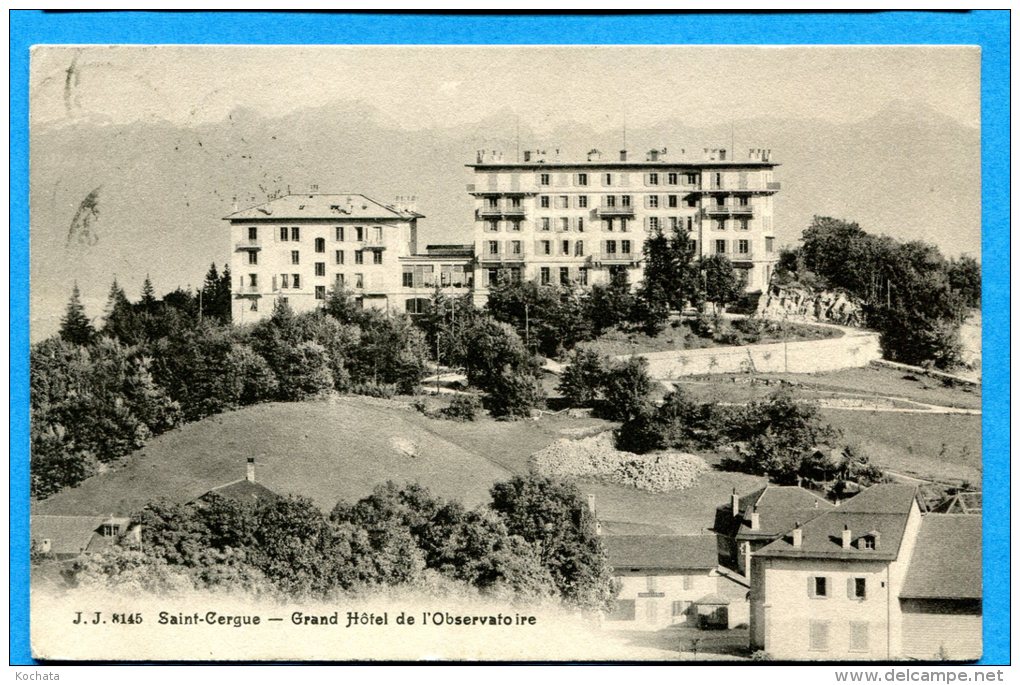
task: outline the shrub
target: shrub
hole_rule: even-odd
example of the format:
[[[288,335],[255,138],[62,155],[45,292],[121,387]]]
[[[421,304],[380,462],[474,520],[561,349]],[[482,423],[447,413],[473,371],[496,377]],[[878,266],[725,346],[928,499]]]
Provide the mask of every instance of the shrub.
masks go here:
[[[481,408],[481,403],[477,397],[473,395],[456,395],[449,405],[440,410],[440,415],[448,419],[460,421],[474,421],[478,412]]]
[[[648,361],[641,357],[631,357],[625,361],[612,364],[605,373],[604,390],[605,401],[602,410],[605,418],[628,421],[646,411],[649,406],[652,381],[648,373]]]
[[[397,389],[395,384],[380,383],[371,381],[353,384],[348,391],[352,394],[379,398],[390,399],[395,396]]]

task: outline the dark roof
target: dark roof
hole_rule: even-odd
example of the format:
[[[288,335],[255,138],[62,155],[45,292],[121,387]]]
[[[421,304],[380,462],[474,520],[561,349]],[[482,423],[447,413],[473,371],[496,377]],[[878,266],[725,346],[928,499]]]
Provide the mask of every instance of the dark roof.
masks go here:
[[[924,599],[981,599],[982,593],[981,517],[964,514],[928,514],[923,517],[900,597]]]
[[[869,488],[840,506],[830,510],[802,525],[802,544],[798,547],[792,546],[792,535],[786,534],[756,552],[757,556],[780,557],[822,558],[865,561],[880,560],[890,561],[897,558],[911,508],[917,501],[917,486],[901,484],[879,484]],[[878,543],[873,550],[858,546],[860,539],[876,532],[880,535]],[[844,528],[851,530],[851,546],[843,549],[842,536]]]
[[[735,536],[741,539],[774,538],[793,528],[796,522],[804,523],[833,508],[832,504],[818,495],[804,488],[797,486],[780,486],[770,484],[759,490],[740,498],[740,511],[744,513]],[[756,505],[759,516],[759,530],[752,530],[750,526],[751,515]]]
[[[425,216],[413,211],[403,210],[380,202],[358,193],[343,193],[339,194],[292,194],[232,213],[225,219],[236,221],[257,219],[266,220],[349,219],[362,220],[404,219],[421,218]]]
[[[962,492],[953,495],[947,498],[932,508],[932,511],[936,513],[957,514],[981,514],[982,510],[982,492]]]
[[[430,256],[445,256],[470,257],[474,256],[474,244],[436,244],[426,246],[426,253]]]
[[[202,499],[214,494],[237,501],[244,502],[272,501],[281,498],[278,494],[258,483],[242,479],[237,481],[213,488],[198,499]]]
[[[109,517],[103,516],[38,515],[31,515],[30,520],[30,530],[31,540],[37,544],[41,544],[43,540],[50,540],[50,553],[56,555],[77,555],[87,550],[98,528]]]
[[[618,536],[604,536],[602,539],[607,551],[609,564],[615,568],[712,569],[718,565],[718,549],[715,535],[620,535]]]

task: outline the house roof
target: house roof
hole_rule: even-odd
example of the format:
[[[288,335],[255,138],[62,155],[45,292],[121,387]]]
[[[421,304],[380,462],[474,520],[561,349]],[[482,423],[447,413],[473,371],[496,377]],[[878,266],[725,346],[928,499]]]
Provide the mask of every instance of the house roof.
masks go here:
[[[736,527],[735,535],[739,539],[773,538],[791,529],[797,521],[804,523],[833,508],[832,504],[818,495],[804,488],[797,486],[781,486],[769,484],[763,488],[740,498],[739,510],[744,514]],[[751,514],[756,506],[759,517],[759,530],[752,530],[750,526]]]
[[[281,498],[278,494],[259,483],[250,481],[246,479],[236,481],[213,488],[199,498],[201,499],[213,494],[237,501],[254,503],[261,501],[271,501]]]
[[[694,604],[704,606],[725,606],[731,603],[731,599],[715,593],[710,593],[694,601]]]
[[[616,568],[706,569],[714,569],[718,564],[718,549],[715,535],[620,535],[618,536],[604,536],[602,540],[606,548],[610,565]]]
[[[981,517],[965,514],[932,514],[923,517],[900,597],[924,599],[981,599],[982,593]]]
[[[959,492],[947,498],[931,509],[935,513],[958,514],[981,514],[982,510],[982,492]]]
[[[917,501],[917,486],[902,484],[878,484],[865,490],[839,507],[834,508],[807,522],[802,522],[802,544],[798,547],[793,547],[791,535],[785,534],[756,552],[755,556],[819,558],[865,561],[890,561],[897,558],[911,508]],[[879,543],[872,549],[858,547],[859,538],[879,532]],[[851,531],[851,547],[842,547],[842,535],[845,527]]]
[[[40,515],[31,515],[30,520],[30,529],[31,539],[38,544],[45,540],[50,540],[50,553],[57,555],[71,554],[76,555],[88,550],[98,527],[109,517],[103,516]]]
[[[422,214],[382,203],[359,193],[342,193],[338,194],[291,194],[245,209],[231,213],[226,219],[232,221],[257,220],[281,220],[336,219],[370,220],[423,218]]]

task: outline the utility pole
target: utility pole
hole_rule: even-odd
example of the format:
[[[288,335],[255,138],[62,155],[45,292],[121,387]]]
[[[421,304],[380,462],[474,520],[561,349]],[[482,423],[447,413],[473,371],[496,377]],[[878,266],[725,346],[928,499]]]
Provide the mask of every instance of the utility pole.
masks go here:
[[[525,302],[525,337],[526,349],[530,349],[530,331],[529,308],[529,304]]]
[[[436,336],[436,394],[438,399],[440,392],[440,334],[437,329]]]

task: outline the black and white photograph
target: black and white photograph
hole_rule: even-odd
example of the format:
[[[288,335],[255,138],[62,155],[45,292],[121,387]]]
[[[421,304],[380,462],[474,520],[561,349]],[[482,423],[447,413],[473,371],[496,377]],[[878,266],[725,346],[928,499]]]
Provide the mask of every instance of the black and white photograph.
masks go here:
[[[981,50],[972,46],[626,46],[36,45],[29,64],[31,656],[46,661],[908,662],[967,663],[982,656]]]

